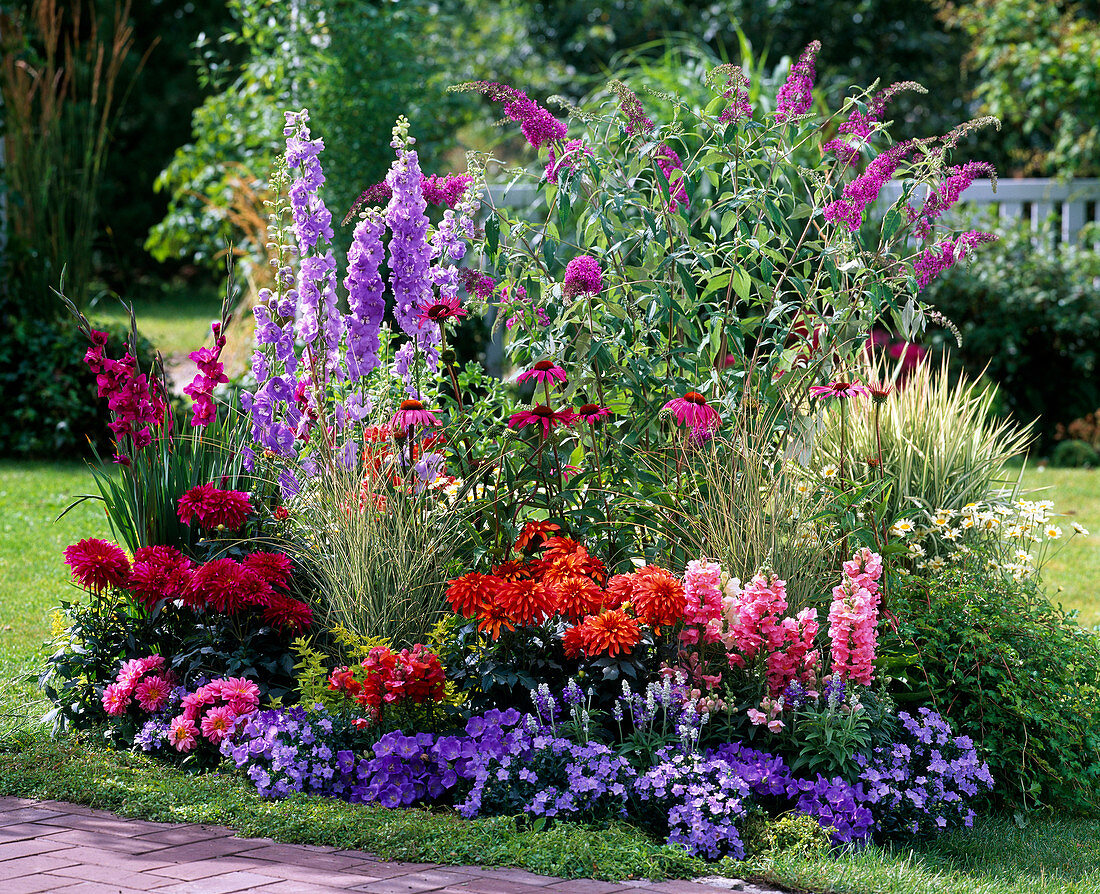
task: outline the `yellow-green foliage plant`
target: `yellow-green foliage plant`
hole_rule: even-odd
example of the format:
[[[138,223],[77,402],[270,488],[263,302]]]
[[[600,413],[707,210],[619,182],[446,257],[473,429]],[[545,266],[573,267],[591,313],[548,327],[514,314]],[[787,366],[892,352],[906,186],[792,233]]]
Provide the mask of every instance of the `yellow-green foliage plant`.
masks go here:
[[[895,372],[880,364],[870,364],[856,377],[873,384],[895,383],[881,403],[866,396],[823,400],[820,407],[822,427],[814,445],[811,479],[841,478],[840,486],[872,483],[881,479],[889,485],[887,513],[890,518],[910,518],[927,523],[942,509],[957,512],[969,503],[1009,501],[1019,494],[1019,469],[1009,469],[1009,462],[1021,456],[1032,437],[1031,428],[991,416],[997,389],[963,377],[954,382],[948,375],[946,357],[936,364],[925,357],[901,384]]]

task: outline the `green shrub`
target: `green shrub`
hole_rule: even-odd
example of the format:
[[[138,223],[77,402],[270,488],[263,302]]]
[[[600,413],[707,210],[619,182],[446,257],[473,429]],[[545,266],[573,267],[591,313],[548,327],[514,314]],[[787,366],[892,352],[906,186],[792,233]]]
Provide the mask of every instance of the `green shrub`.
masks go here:
[[[87,339],[69,319],[30,319],[11,316],[0,320],[0,388],[9,399],[9,410],[0,421],[0,455],[23,458],[48,457],[52,459],[71,458],[90,455],[89,444],[108,456],[112,452],[106,401],[98,400],[96,380],[82,360],[88,347]],[[123,326],[106,326],[109,353],[116,357],[122,354],[128,333]],[[144,339],[138,339],[139,365],[145,370],[153,364],[154,347]]]
[[[970,265],[960,264],[932,283],[924,294],[930,304],[957,325],[963,338],[960,350],[953,347],[954,336],[946,332],[942,338],[952,345],[953,354],[972,378],[984,372],[1001,386],[1009,412],[1024,424],[1041,417],[1040,430],[1049,436],[1056,422],[1079,417],[1100,406],[1100,253],[1069,244],[1054,245],[1051,232],[1037,236],[1018,228],[1001,234],[1001,239],[981,252]]]
[[[899,620],[897,631],[886,628],[882,649],[888,667],[908,665],[906,686],[896,694],[899,702],[929,703],[952,720],[960,734],[971,736],[982,748],[996,782],[995,796],[1006,803],[1028,807],[1042,804],[1081,809],[1100,807],[1100,640],[1048,602],[1034,582],[1016,582],[989,569],[983,556],[976,552],[968,562],[929,581],[911,578],[892,602]]]
[[[1100,453],[1086,441],[1076,439],[1061,441],[1054,449],[1051,455],[1051,464],[1057,467],[1073,468],[1094,467],[1100,464]]]

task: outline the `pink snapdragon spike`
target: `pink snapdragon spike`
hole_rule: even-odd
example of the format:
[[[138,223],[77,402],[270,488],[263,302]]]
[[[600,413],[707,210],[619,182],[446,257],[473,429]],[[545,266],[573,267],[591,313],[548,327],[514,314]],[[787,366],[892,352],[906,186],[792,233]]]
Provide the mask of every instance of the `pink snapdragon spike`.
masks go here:
[[[865,547],[857,551],[851,560],[844,563],[842,583],[833,589],[833,599],[829,614],[830,662],[832,673],[842,679],[848,679],[866,686],[871,685],[877,635],[878,607],[880,602],[879,585],[883,568],[881,556]]]
[[[565,384],[567,380],[565,371],[553,361],[544,359],[537,362],[529,369],[519,375],[516,380],[519,385],[531,379],[539,384],[548,385],[558,382]]]
[[[531,424],[540,425],[542,429],[542,437],[547,437],[554,428],[561,425],[570,425],[574,419],[574,413],[569,409],[558,411],[547,405],[540,404],[533,407],[529,410],[521,411],[509,416],[508,427],[517,430]]]
[[[815,60],[821,49],[821,43],[815,39],[806,47],[799,59],[791,68],[786,81],[779,90],[777,97],[775,117],[777,121],[784,122],[809,111],[812,105],[812,91],[815,74]]]
[[[918,292],[922,290],[932,281],[978,245],[995,241],[998,237],[994,234],[977,231],[968,231],[953,239],[944,240],[925,250],[914,264],[914,272],[917,277]]]
[[[819,385],[811,386],[809,391],[812,396],[822,398],[836,398],[841,399],[859,396],[870,396],[869,388],[859,383],[840,380],[835,380],[823,386]]]
[[[744,667],[747,661],[751,661],[762,649],[781,646],[786,637],[781,628],[780,617],[787,609],[785,582],[772,572],[762,571],[756,575],[744,589],[723,599],[723,613],[725,624],[721,640],[729,651],[729,663],[735,667]]]
[[[573,299],[581,295],[596,295],[603,291],[603,272],[599,262],[596,258],[588,255],[579,255],[571,260],[567,266],[563,282],[563,295],[568,299]]]
[[[715,643],[721,639],[721,621],[723,605],[723,595],[720,584],[721,568],[716,562],[694,560],[688,563],[684,576],[685,609],[684,614],[685,625],[680,634],[680,641],[686,645]]]
[[[402,402],[389,423],[392,428],[399,431],[407,431],[410,427],[418,425],[426,427],[438,426],[442,423],[432,412],[426,409],[422,401],[413,397]]]
[[[689,391],[679,398],[675,398],[667,402],[661,409],[671,411],[678,424],[686,426],[693,432],[702,432],[713,433],[720,425],[720,417],[719,412],[708,404],[705,397],[697,392]]]
[[[788,684],[796,679],[805,682],[812,681],[820,664],[820,652],[814,644],[819,628],[816,608],[805,608],[795,618],[786,617],[779,624],[783,636],[780,645],[768,654],[766,661],[766,671],[769,693],[774,697],[782,693]]]
[[[72,575],[83,588],[94,593],[101,593],[109,587],[122,587],[130,575],[131,567],[125,552],[118,545],[96,538],[87,538],[67,547],[64,552],[66,564],[70,566]]]

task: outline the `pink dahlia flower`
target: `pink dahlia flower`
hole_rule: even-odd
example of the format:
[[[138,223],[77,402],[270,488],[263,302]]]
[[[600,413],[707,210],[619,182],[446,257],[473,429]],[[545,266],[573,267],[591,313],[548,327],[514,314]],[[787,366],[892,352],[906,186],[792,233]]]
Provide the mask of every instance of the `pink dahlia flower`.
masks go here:
[[[100,539],[87,538],[65,548],[65,560],[72,570],[72,575],[85,589],[98,594],[110,586],[118,587],[124,584],[130,573],[130,564],[124,551],[117,545]]]

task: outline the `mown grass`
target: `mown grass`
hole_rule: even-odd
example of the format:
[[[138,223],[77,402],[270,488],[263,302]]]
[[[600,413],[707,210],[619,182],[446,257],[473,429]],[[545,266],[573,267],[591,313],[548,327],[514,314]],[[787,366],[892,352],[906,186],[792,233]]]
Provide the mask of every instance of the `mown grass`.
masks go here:
[[[1034,491],[1032,498],[1053,500],[1055,512],[1063,517],[1054,519],[1068,539],[1063,546],[1048,563],[1043,572],[1044,589],[1051,601],[1079,612],[1079,622],[1086,627],[1100,625],[1100,471],[1093,469],[1084,470],[1047,468],[1043,470],[1030,465],[1025,472],[1023,481],[1026,490]],[[1077,522],[1090,532],[1090,537],[1071,536],[1071,522]]]
[[[154,287],[138,291],[126,301],[133,304],[139,331],[155,345],[165,357],[188,353],[197,349],[209,340],[211,322],[219,317],[225,287],[214,280],[200,279],[192,283],[173,281],[159,283]],[[88,313],[90,321],[129,325],[128,311],[116,298],[104,297]]]
[[[239,777],[222,774],[194,775],[168,768],[140,755],[111,752],[87,739],[51,740],[43,730],[25,722],[0,728],[0,793],[69,800],[152,820],[227,824],[245,835],[364,849],[388,859],[511,866],[571,878],[685,877],[713,873],[768,880],[799,890],[861,894],[1083,894],[1100,891],[1100,819],[1035,814],[1021,827],[1008,817],[983,818],[974,830],[891,848],[869,847],[854,852],[806,857],[784,852],[758,854],[741,863],[704,864],[656,843],[631,827],[618,825],[598,830],[563,823],[536,833],[505,817],[464,821],[447,811],[395,810],[300,796],[277,802],[263,800]],[[28,684],[11,685],[39,664],[52,608],[70,585],[61,554],[65,546],[83,537],[108,535],[107,523],[96,503],[83,503],[59,521],[54,521],[75,494],[88,492],[92,480],[83,464],[54,465],[6,462],[0,464],[0,674],[4,686],[0,711],[32,718],[44,706]],[[1047,571],[1067,606],[1095,605],[1100,572],[1094,565],[1097,536],[1070,544]],[[1028,472],[1028,485],[1047,485],[1059,511],[1100,533],[1100,499],[1091,472]]]

